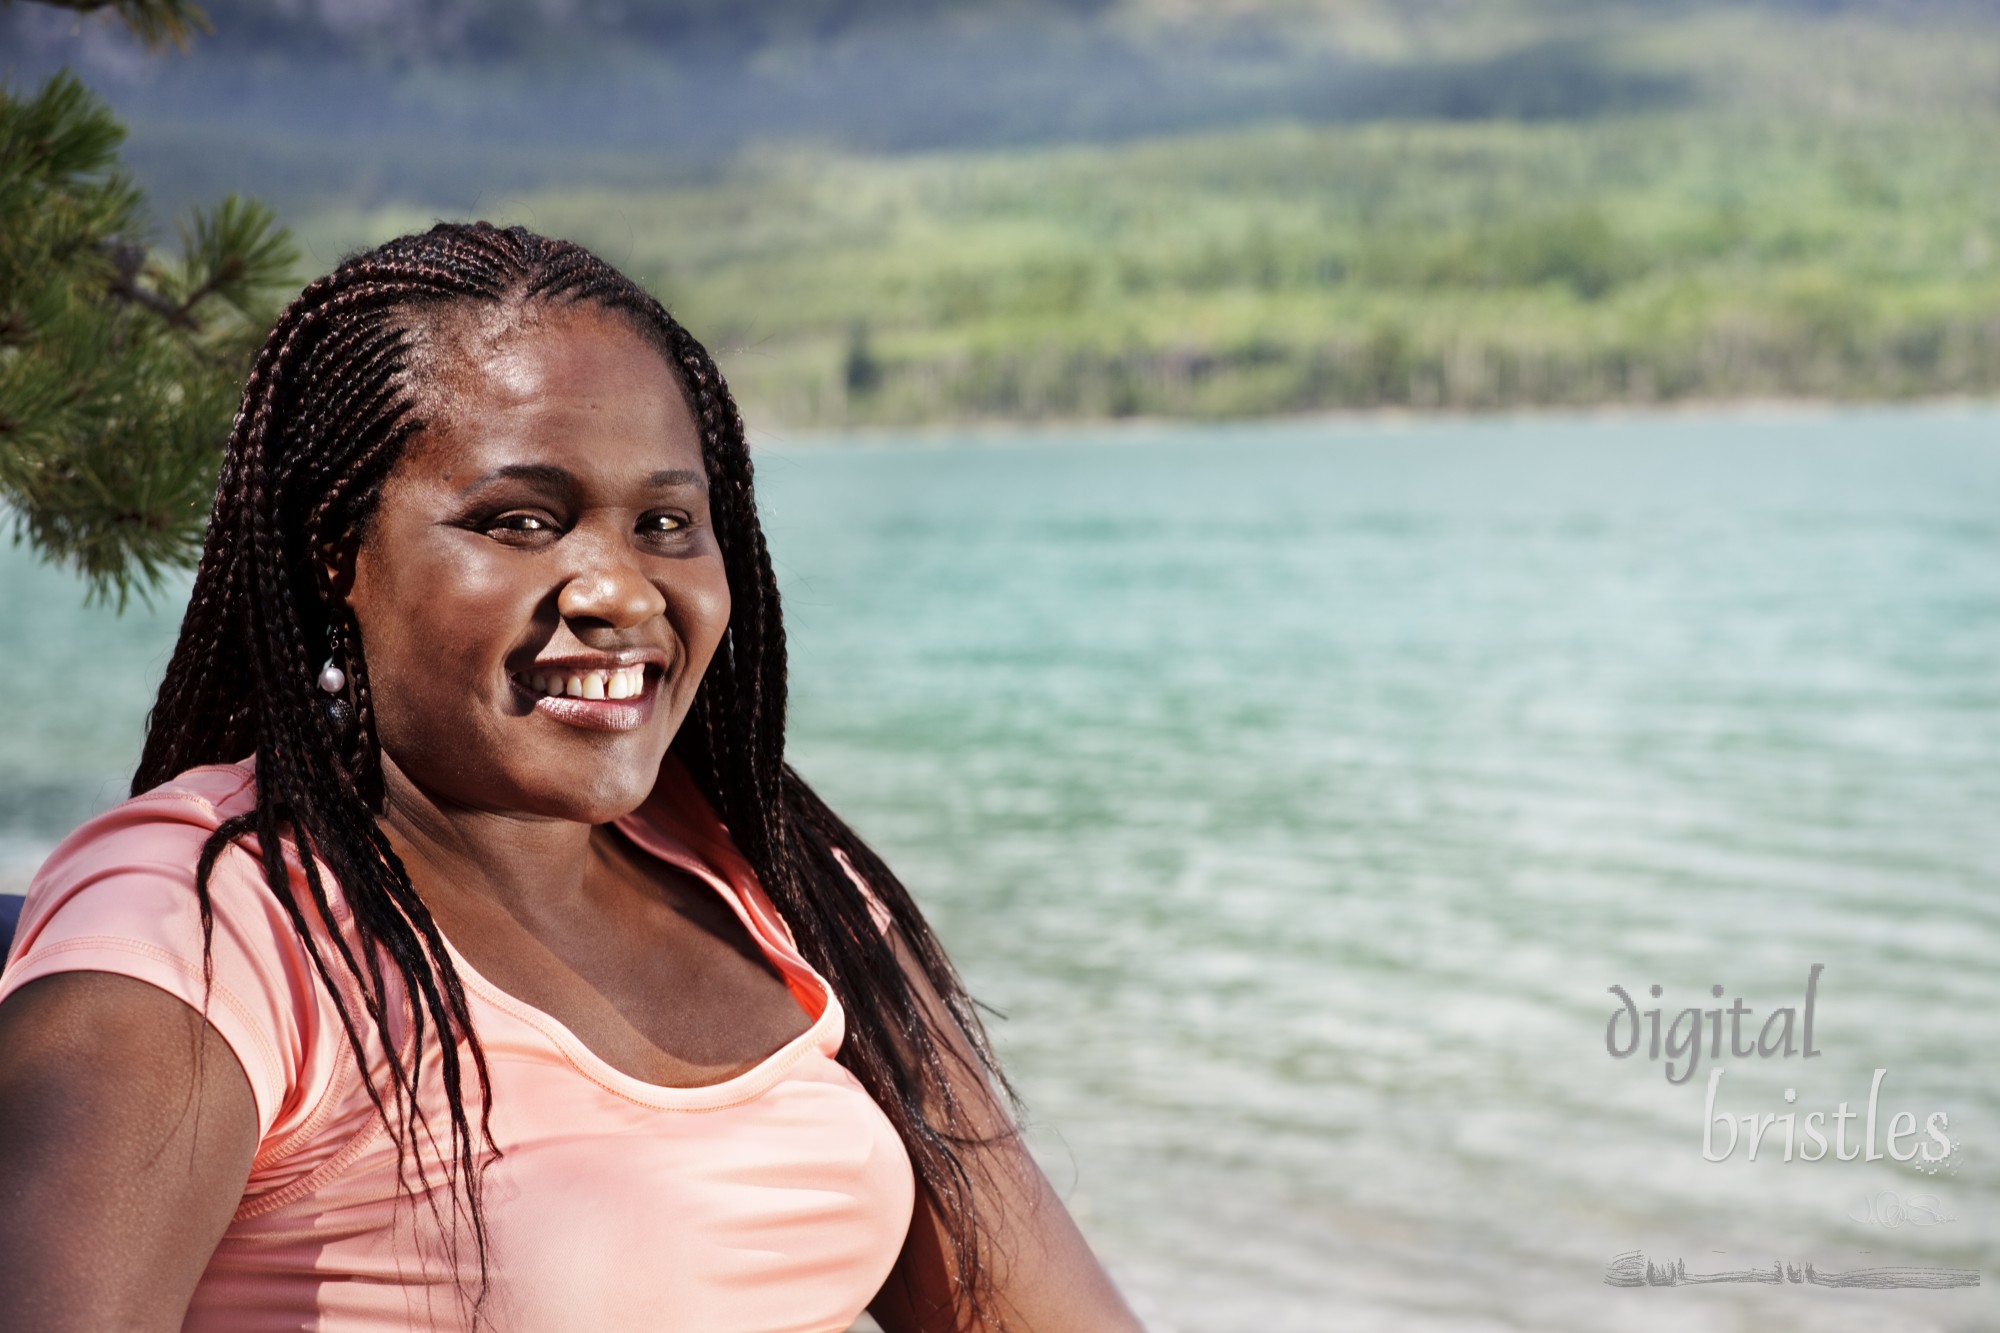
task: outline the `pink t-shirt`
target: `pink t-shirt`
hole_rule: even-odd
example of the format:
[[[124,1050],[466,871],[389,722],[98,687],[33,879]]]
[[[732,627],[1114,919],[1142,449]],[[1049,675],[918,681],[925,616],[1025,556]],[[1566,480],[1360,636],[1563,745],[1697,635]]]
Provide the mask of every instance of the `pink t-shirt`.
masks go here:
[[[481,1324],[503,1330],[844,1331],[885,1280],[908,1230],[913,1200],[912,1168],[892,1125],[835,1056],[843,1036],[842,1005],[797,952],[788,930],[685,773],[671,763],[653,800],[619,827],[645,850],[702,878],[729,902],[814,1022],[808,1030],[750,1070],[715,1086],[679,1089],[646,1084],[605,1064],[558,1021],[492,986],[454,953],[492,1078],[492,1133],[501,1153],[483,1175],[491,1281]],[[138,977],[204,1011],[240,1060],[254,1093],[260,1140],[243,1200],[198,1286],[185,1327],[206,1330],[380,1330],[464,1326],[478,1267],[469,1240],[454,1251],[453,1200],[433,1163],[431,1192],[417,1201],[399,1194],[393,1145],[361,1082],[331,999],[250,850],[226,850],[213,870],[213,987],[205,992],[193,873],[201,843],[220,822],[252,807],[254,774],[248,763],[198,768],[89,822],[53,852],[32,886],[0,987],[0,998],[41,975],[86,969]],[[439,1142],[449,1133],[431,1046],[429,1117]],[[390,1037],[407,1051],[408,1031],[393,1024]]]

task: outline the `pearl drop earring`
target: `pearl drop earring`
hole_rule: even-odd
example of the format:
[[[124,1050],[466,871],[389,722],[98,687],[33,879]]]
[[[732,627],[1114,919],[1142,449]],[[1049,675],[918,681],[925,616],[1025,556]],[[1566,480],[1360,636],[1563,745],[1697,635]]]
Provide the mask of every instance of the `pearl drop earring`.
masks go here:
[[[330,656],[317,678],[318,687],[326,697],[319,702],[329,729],[338,745],[345,747],[352,743],[357,719],[355,708],[345,695],[348,680],[347,673],[336,663],[342,647],[340,632],[336,628],[329,631]]]

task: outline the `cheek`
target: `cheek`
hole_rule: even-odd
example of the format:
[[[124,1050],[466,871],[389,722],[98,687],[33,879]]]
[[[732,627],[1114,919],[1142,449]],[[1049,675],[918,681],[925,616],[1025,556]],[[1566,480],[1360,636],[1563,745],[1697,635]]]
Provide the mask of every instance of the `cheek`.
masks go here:
[[[704,671],[728,628],[732,605],[725,567],[718,555],[700,562],[698,570],[688,570],[689,577],[678,583],[676,593],[686,648]]]
[[[422,732],[460,715],[497,672],[494,663],[504,647],[493,640],[496,629],[518,618],[508,582],[463,552],[434,551],[412,542],[395,562],[358,560],[351,607],[361,627],[371,696],[379,734],[385,746],[415,741]]]

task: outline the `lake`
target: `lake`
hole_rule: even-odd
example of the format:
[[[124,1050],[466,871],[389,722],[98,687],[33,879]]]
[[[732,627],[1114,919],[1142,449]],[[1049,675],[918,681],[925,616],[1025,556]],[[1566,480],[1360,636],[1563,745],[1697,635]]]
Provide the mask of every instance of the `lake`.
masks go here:
[[[2000,1328],[2000,821],[2000,412],[1976,407],[1840,412],[1137,427],[999,435],[760,440],[758,473],[793,646],[793,760],[901,871],[984,1002],[1050,1175],[1154,1328],[1188,1333],[1311,1330],[1937,1330]],[[0,883],[17,889],[63,830],[121,794],[179,611],[174,597],[118,618],[18,549],[0,554],[8,721],[0,740]],[[1813,966],[1814,1057],[1782,1055],[1777,1010],[1803,1015]],[[1650,1057],[1648,1008],[1672,1045],[1700,1025],[1695,1065]],[[1635,1254],[1689,1282],[1618,1287]],[[1817,1280],[1695,1282],[1703,1274],[1769,1275],[1776,1262]],[[1841,1143],[1809,1162],[1808,1114]],[[1731,1052],[1733,1005],[1752,1054]],[[1872,1083],[1880,1121],[1861,1152]]]

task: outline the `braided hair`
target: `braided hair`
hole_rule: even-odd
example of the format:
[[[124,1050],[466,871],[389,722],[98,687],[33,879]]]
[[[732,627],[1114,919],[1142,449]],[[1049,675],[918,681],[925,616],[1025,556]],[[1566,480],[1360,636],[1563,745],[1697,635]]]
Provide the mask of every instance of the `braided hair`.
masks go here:
[[[893,1122],[946,1237],[959,1315],[980,1318],[991,1295],[966,1151],[984,1141],[953,1092],[955,1071],[1005,1087],[968,996],[916,906],[895,876],[785,761],[786,659],[778,591],[754,503],[751,463],[740,414],[711,356],[652,296],[583,247],[513,228],[447,223],[355,256],[306,289],[282,314],[252,366],[223,461],[211,521],[177,645],[150,717],[134,795],[199,765],[255,758],[255,807],[214,831],[197,862],[196,888],[205,936],[213,931],[208,879],[221,852],[251,837],[265,878],[334,1003],[367,1092],[397,1142],[399,1178],[431,1191],[417,1137],[436,1143],[417,1100],[429,1051],[450,1112],[442,1167],[451,1198],[471,1223],[483,1298],[488,1266],[477,1162],[492,1152],[486,1062],[443,938],[378,822],[384,789],[363,643],[330,573],[338,553],[359,540],[406,445],[422,429],[412,385],[413,332],[456,311],[587,303],[623,317],[673,368],[697,424],[732,605],[727,630],[671,748],[718,814],[794,934],[801,953],[839,995],[850,1019],[839,1057]],[[940,1019],[925,1007],[842,857],[889,911],[894,928],[949,1011]],[[351,727],[332,720],[314,683],[317,665],[337,650],[346,667],[355,709]],[[351,918],[339,928],[323,864]],[[414,1032],[414,1045],[385,1039],[393,1020]],[[961,1039],[979,1068],[956,1071]]]

